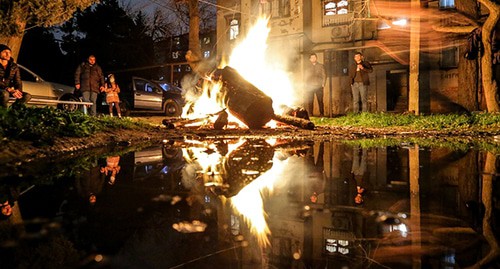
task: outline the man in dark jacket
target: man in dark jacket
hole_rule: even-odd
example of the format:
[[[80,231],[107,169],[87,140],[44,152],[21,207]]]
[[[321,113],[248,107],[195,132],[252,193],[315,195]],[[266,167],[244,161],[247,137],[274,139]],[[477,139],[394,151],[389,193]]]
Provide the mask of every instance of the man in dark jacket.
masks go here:
[[[308,92],[306,94],[306,104],[309,115],[313,115],[314,94],[317,97],[319,106],[320,116],[324,116],[324,107],[323,96],[324,88],[326,80],[326,74],[325,70],[324,65],[317,61],[317,56],[315,53],[311,53],[309,59],[311,64],[307,66],[306,71],[306,87]]]
[[[13,107],[17,107],[18,105],[27,103],[31,99],[31,95],[29,93],[23,92],[22,88],[22,84],[19,67],[14,61],[11,50],[7,45],[0,44],[0,105],[6,108],[8,104],[9,98],[11,96],[15,98],[16,100]]]
[[[349,67],[349,75],[350,79],[353,98],[353,112],[355,113],[359,112],[359,102],[361,98],[362,112],[368,112],[367,103],[367,87],[370,83],[369,78],[369,73],[373,72],[373,69],[370,63],[366,61],[364,61],[364,57],[361,52],[355,52],[354,59],[355,63]]]
[[[104,76],[102,70],[100,66],[96,64],[96,59],[94,55],[90,55],[87,60],[79,65],[76,70],[75,75],[75,88],[82,92],[83,101],[88,102],[92,102],[92,106],[90,111],[90,115],[96,116],[96,102],[98,94],[103,90],[105,85]]]

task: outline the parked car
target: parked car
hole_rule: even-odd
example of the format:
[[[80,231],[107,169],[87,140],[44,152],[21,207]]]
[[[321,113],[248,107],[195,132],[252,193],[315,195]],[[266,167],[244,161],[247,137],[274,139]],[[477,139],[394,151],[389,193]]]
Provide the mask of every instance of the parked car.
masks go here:
[[[162,82],[160,83],[150,80],[134,76],[125,88],[118,82],[121,89],[120,95],[120,107],[122,115],[129,115],[131,111],[144,111],[161,113],[166,116],[173,117],[181,116],[183,107],[185,103],[182,93],[182,89],[171,84]],[[100,94],[97,102],[98,106],[98,110],[102,113],[109,114],[109,107],[105,99],[105,94]]]
[[[59,101],[65,101],[82,102],[77,96],[73,94],[74,90],[74,87],[53,82],[46,81],[29,69],[19,64],[20,71],[23,84],[23,91],[30,93],[32,95],[32,99],[28,104],[39,105],[48,105],[57,106],[57,108],[69,111],[77,110],[82,105],[76,104],[64,104]]]

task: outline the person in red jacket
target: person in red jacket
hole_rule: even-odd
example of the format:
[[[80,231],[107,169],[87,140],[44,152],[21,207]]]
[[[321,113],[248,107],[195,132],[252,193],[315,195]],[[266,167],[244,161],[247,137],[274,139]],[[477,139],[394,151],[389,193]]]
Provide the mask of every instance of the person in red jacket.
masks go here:
[[[13,107],[17,107],[17,105],[24,104],[28,102],[31,98],[31,95],[29,93],[23,92],[21,79],[19,67],[14,61],[12,57],[12,52],[10,48],[6,45],[0,43],[0,106],[6,108],[8,105],[9,97],[11,96],[15,98],[16,100]]]
[[[108,76],[108,80],[109,84],[104,88],[104,92],[106,93],[106,101],[109,106],[109,112],[111,117],[113,117],[113,107],[115,107],[117,112],[118,117],[121,118],[120,102],[119,95],[120,91],[120,87],[118,85],[115,80],[115,76],[113,74],[109,74]]]

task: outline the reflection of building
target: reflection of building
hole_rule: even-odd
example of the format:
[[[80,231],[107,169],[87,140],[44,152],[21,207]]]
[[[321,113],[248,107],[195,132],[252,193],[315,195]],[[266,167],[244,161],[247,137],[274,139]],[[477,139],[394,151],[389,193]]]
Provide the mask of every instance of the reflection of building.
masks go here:
[[[351,146],[334,142],[324,142],[324,156],[315,156],[321,148],[318,141],[314,147],[314,160],[323,159],[326,182],[321,198],[314,202],[309,199],[314,170],[310,161],[304,160],[304,166],[288,180],[288,184],[276,193],[273,199],[279,201],[266,206],[270,216],[269,223],[272,232],[270,236],[271,245],[267,252],[270,264],[279,268],[298,268],[299,260],[311,268],[341,268],[345,266],[352,268],[366,268],[369,262],[366,256],[378,261],[392,262],[394,266],[405,264],[412,259],[416,248],[419,252],[415,261],[423,264],[432,263],[441,263],[460,264],[458,257],[480,255],[472,244],[464,248],[462,244],[450,240],[450,231],[460,231],[464,220],[473,227],[478,223],[465,205],[468,200],[477,200],[479,191],[475,174],[478,157],[477,152],[455,152],[449,149],[435,148],[431,150],[413,145],[405,147],[391,147],[363,148],[367,151],[365,179],[367,192],[364,205],[356,205],[353,200],[356,190],[356,183],[351,173],[352,162],[355,155]],[[469,236],[475,242],[479,235],[472,233],[464,236]]]
[[[421,248],[420,241],[441,243],[449,249],[451,242],[439,237],[441,231],[454,229],[456,223],[443,221],[441,216],[468,220],[472,226],[475,222],[465,208],[466,201],[477,199],[478,191],[477,181],[472,171],[477,171],[476,163],[478,156],[475,152],[461,153],[446,149],[422,149],[415,145],[407,147],[380,147],[367,149],[367,167],[365,177],[368,194],[362,206],[354,206],[353,197],[355,182],[352,178],[351,170],[353,154],[350,146],[333,142],[324,142],[324,152],[325,174],[328,182],[325,186],[325,199],[315,206],[319,210],[310,210],[305,220],[304,251],[304,259],[313,267],[323,262],[324,259],[332,259],[338,262],[343,261],[353,268],[363,268],[367,265],[364,257],[370,248],[378,247],[377,258],[382,260],[391,256],[390,252],[400,248],[401,253],[393,257],[395,262],[401,262],[412,255],[410,246]],[[457,253],[441,252],[430,255],[435,262],[448,262],[461,255],[469,255],[463,250],[453,250]],[[394,246],[388,238],[397,239],[400,245]],[[307,204],[307,197],[303,197],[303,202]],[[333,265],[327,268],[341,268]],[[416,240],[412,235],[418,236]]]

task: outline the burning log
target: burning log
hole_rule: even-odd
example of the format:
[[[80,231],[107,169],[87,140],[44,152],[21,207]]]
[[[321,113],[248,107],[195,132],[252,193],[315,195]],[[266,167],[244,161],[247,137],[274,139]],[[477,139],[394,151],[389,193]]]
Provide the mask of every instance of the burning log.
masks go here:
[[[207,120],[207,118],[186,119],[184,118],[167,118],[162,120],[162,124],[166,126],[168,130],[169,129],[175,129],[176,127],[183,126],[190,124],[192,124],[202,122]]]
[[[301,128],[311,130],[315,128],[315,125],[307,119],[275,114],[272,105],[272,99],[242,77],[238,74],[236,70],[228,66],[223,69],[219,69],[214,73],[215,79],[221,79],[223,83],[224,94],[223,99],[226,106],[232,114],[244,123],[251,129],[257,129],[261,128],[272,119]]]
[[[274,115],[274,120],[291,125],[304,129],[311,130],[315,129],[315,124],[308,120],[301,118],[283,115]]]
[[[238,73],[236,70],[226,65],[225,69],[217,69],[214,75],[215,79],[220,79],[223,83],[223,101],[226,106],[233,115],[247,125],[251,129],[259,129],[275,117],[274,111],[272,105],[272,99],[242,77]]]
[[[217,119],[214,123],[213,125],[214,129],[219,130],[223,130],[221,129],[225,128],[223,127],[228,125],[228,114],[225,110],[221,112],[220,112]]]

